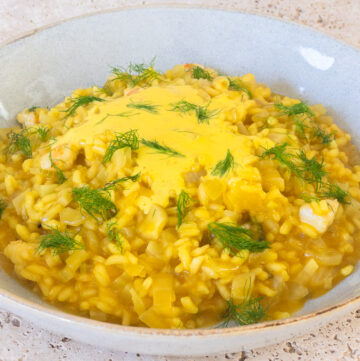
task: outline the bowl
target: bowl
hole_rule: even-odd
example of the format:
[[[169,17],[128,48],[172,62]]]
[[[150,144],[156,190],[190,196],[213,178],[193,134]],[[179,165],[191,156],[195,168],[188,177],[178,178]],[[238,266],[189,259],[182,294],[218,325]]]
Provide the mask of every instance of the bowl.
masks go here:
[[[352,134],[354,143],[359,147],[360,123],[360,82],[360,52],[356,49],[307,28],[270,18],[229,11],[187,8],[139,8],[122,10],[74,19],[36,33],[0,48],[0,126],[5,127],[14,125],[16,113],[26,107],[37,105],[51,106],[62,99],[74,89],[104,83],[111,65],[125,65],[131,62],[148,61],[156,56],[157,69],[164,70],[178,63],[201,63],[232,75],[253,72],[258,81],[268,84],[274,91],[303,99],[311,103],[324,103],[338,124]],[[190,330],[165,330],[123,326],[87,319],[65,313],[46,303],[3,271],[0,271],[0,306],[25,318],[40,326],[80,341],[117,350],[164,355],[202,355],[221,352],[233,352],[272,344],[303,333],[341,316],[360,305],[360,271],[358,266],[354,273],[322,297],[307,302],[304,308],[289,319],[265,322],[249,326]]]

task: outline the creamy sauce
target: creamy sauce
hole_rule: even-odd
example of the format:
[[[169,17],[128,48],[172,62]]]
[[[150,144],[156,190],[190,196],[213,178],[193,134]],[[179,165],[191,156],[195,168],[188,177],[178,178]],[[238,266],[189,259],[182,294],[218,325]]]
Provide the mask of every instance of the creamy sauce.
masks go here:
[[[185,188],[183,175],[190,171],[196,171],[203,167],[209,175],[217,163],[225,158],[228,148],[235,159],[235,168],[228,173],[227,177],[236,174],[237,170],[255,161],[252,140],[247,136],[233,133],[231,129],[232,125],[224,122],[224,116],[220,111],[206,123],[199,124],[195,112],[183,113],[171,111],[171,104],[184,100],[205,107],[208,103],[199,95],[197,90],[190,86],[170,86],[165,88],[155,87],[144,89],[133,95],[117,99],[103,104],[99,102],[98,113],[89,115],[85,122],[79,126],[71,129],[63,136],[59,138],[57,145],[65,143],[78,145],[83,144],[91,144],[97,136],[107,131],[122,133],[135,128],[139,135],[139,139],[154,140],[175,150],[185,157],[176,157],[158,153],[154,150],[141,144],[138,153],[137,162],[142,175],[150,177],[153,194],[152,200],[163,206],[167,206],[169,195],[172,191],[178,194]],[[240,104],[227,96],[221,96],[209,105],[209,110],[226,109],[234,108]],[[142,102],[157,106],[158,113],[154,114],[140,109],[133,109],[126,106],[132,102],[136,103]],[[126,112],[133,114],[127,117],[113,116],[106,116],[110,114],[118,114]]]

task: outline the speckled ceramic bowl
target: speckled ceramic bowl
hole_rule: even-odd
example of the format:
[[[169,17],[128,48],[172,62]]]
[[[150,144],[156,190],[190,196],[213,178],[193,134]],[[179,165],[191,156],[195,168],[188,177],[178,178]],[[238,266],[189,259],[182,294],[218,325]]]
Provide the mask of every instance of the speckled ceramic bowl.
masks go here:
[[[4,127],[15,124],[14,116],[22,108],[35,105],[53,105],[76,88],[103,84],[109,72],[109,65],[125,65],[132,61],[147,61],[157,55],[158,69],[166,69],[176,64],[188,62],[202,63],[230,74],[254,73],[259,81],[270,85],[275,91],[292,96],[298,96],[312,103],[323,103],[331,112],[337,123],[352,134],[355,143],[359,146],[360,124],[360,52],[349,46],[308,29],[274,19],[227,11],[183,8],[143,8],[105,13],[78,19],[55,26],[14,42],[0,49],[0,125]],[[43,327],[84,342],[124,351],[169,355],[201,355],[219,352],[229,352],[258,347],[281,341],[309,330],[340,316],[360,305],[360,272],[358,268],[355,272],[324,296],[309,302],[300,312],[289,319],[278,321],[271,321],[244,327],[190,330],[162,330],[119,326],[74,316],[62,312],[45,303],[5,273],[0,270],[0,306],[20,315]]]

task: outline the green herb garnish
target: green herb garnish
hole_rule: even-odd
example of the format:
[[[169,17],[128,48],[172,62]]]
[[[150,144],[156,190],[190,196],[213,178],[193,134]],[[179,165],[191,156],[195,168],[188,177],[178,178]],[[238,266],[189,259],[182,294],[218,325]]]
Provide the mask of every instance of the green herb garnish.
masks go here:
[[[310,194],[301,194],[299,197],[303,199],[305,202],[310,203],[313,201],[318,202],[323,199],[329,199],[327,198],[335,199],[340,203],[345,204],[349,204],[351,203],[349,199],[350,196],[348,192],[344,191],[339,185],[332,183],[328,182],[330,183],[323,183],[320,190],[318,192],[316,196],[308,195]]]
[[[140,172],[132,176],[126,176],[115,180],[106,184],[103,189],[104,191],[108,191],[116,188],[117,184],[126,182],[126,181],[130,180],[134,182],[138,180],[140,176]]]
[[[127,68],[121,67],[113,67],[112,72],[115,76],[114,80],[119,80],[125,82],[129,86],[134,87],[141,83],[150,81],[155,79],[159,77],[160,73],[154,70],[154,65],[155,59],[154,57],[148,65],[143,63],[139,64],[134,64],[130,63],[130,64]]]
[[[309,128],[304,122],[304,121],[296,117],[295,119],[294,117],[295,130],[296,134],[301,138],[303,139],[307,139],[306,134],[306,129]]]
[[[313,138],[317,138],[320,139],[322,144],[328,144],[332,142],[335,138],[335,132],[329,133],[326,132],[326,131],[319,127],[315,127],[314,129],[313,127],[312,134]]]
[[[165,154],[171,157],[174,156],[181,157],[185,157],[184,155],[173,149],[165,145],[161,145],[159,142],[155,141],[157,140],[151,141],[143,139],[142,138],[141,143],[144,145],[155,150],[156,153]]]
[[[25,128],[18,132],[11,131],[6,135],[9,140],[9,145],[5,148],[4,152],[7,154],[13,154],[19,151],[25,154],[28,158],[32,158],[32,148],[31,141],[30,137],[36,134],[39,136],[41,141],[45,141],[48,135],[50,130],[45,127],[41,126],[37,128],[33,127]]]
[[[123,238],[120,233],[118,229],[116,227],[116,221],[114,221],[107,224],[107,235],[109,239],[115,243],[117,247],[121,250],[121,254],[123,251]]]
[[[192,131],[177,129],[173,129],[173,131],[180,133],[185,133],[195,135],[196,135],[198,134]]]
[[[93,96],[80,96],[71,99],[72,105],[67,109],[64,111],[67,113],[65,117],[66,118],[70,116],[73,116],[77,110],[80,106],[84,106],[89,104],[95,101],[102,102],[106,101],[105,100],[101,98]]]
[[[288,143],[283,143],[283,144],[275,146],[265,151],[261,156],[262,158],[269,157],[275,159],[282,165],[286,167],[292,173],[299,178],[309,183],[314,183],[317,191],[322,184],[322,178],[327,174],[323,168],[323,161],[319,162],[314,158],[308,159],[304,151],[300,151],[296,154],[294,154],[287,152]]]
[[[323,184],[319,194],[318,195],[320,199],[332,198],[338,200],[339,203],[346,204],[350,204],[349,197],[349,193],[343,190],[339,185],[332,183],[326,183],[324,184]]]
[[[280,103],[276,103],[275,106],[281,113],[288,116],[288,117],[293,116],[294,119],[295,129],[296,132],[300,138],[306,139],[306,135],[305,132],[306,128],[309,128],[305,123],[303,119],[299,118],[298,115],[304,115],[308,117],[310,117],[314,116],[314,113],[313,113],[308,105],[302,102],[290,106],[286,106]]]
[[[139,147],[139,140],[137,130],[130,130],[124,133],[115,133],[115,139],[110,142],[102,160],[102,163],[106,163],[110,161],[111,161],[112,157],[117,150],[122,148],[129,147],[133,150],[137,150]]]
[[[40,251],[50,248],[52,249],[52,253],[56,255],[69,251],[85,249],[84,244],[78,241],[71,236],[67,231],[61,232],[57,229],[49,226],[46,226],[53,232],[46,234],[42,235],[38,249]]]
[[[108,113],[100,120],[95,124],[98,125],[105,121],[108,117],[130,117],[136,115],[136,113],[133,113],[130,111],[126,112],[125,112],[114,114]]]
[[[109,199],[110,197],[108,191],[104,191],[104,189],[92,189],[88,186],[78,188],[74,188],[73,191],[74,200],[78,202],[81,210],[83,210],[96,220],[98,214],[103,220],[107,220],[115,216],[118,212],[116,207],[114,203]]]
[[[30,108],[28,108],[28,110],[29,112],[33,112],[38,108],[40,107],[38,106],[34,106]]]
[[[231,153],[230,150],[227,150],[227,153],[225,159],[222,160],[217,163],[214,168],[211,174],[215,176],[219,176],[222,177],[230,171],[230,169],[233,169],[234,167],[234,158]]]
[[[259,130],[258,128],[259,132],[267,128],[271,128],[271,124],[269,123],[268,118],[267,118],[259,128]]]
[[[210,104],[210,103],[206,106],[198,106],[195,111],[197,119],[198,119],[198,123],[205,123],[209,124],[209,119],[217,115],[220,111],[218,110],[209,110],[208,108]]]
[[[11,131],[7,134],[7,138],[9,139],[9,143],[7,147],[5,149],[5,153],[8,154],[13,154],[17,152],[17,151],[21,151],[26,157],[31,158],[32,156],[32,149],[30,140],[29,136],[31,135],[28,128],[24,128],[26,129],[23,129],[18,133]]]
[[[169,104],[173,107],[169,110],[181,113],[183,113],[194,112],[197,118],[199,124],[204,123],[210,124],[209,123],[209,119],[210,119],[215,116],[219,113],[219,110],[209,110],[208,108],[210,104],[209,102],[206,106],[202,106],[194,104],[184,100],[178,101],[180,102]]]
[[[106,184],[103,188],[97,189],[92,189],[88,186],[73,189],[74,200],[78,202],[81,210],[83,210],[96,220],[96,216],[100,216],[103,220],[107,220],[115,216],[118,211],[115,204],[110,200],[111,196],[110,191],[114,189],[118,183],[124,182],[130,180],[134,181],[137,180],[140,174],[137,175],[125,177],[118,179]]]
[[[38,134],[41,140],[42,141],[46,141],[46,139],[50,130],[51,129],[49,129],[45,127],[40,127],[36,129],[36,131]]]
[[[129,108],[137,109],[146,111],[153,114],[157,114],[158,112],[158,108],[159,106],[144,102],[131,102],[125,106],[127,106]]]
[[[263,297],[251,297],[248,293],[241,303],[237,304],[234,303],[233,299],[227,300],[227,309],[223,315],[224,321],[221,326],[227,327],[230,322],[234,322],[235,324],[240,326],[254,324],[259,322],[267,316],[267,309],[262,305],[262,301]]]
[[[178,197],[177,206],[177,216],[178,220],[177,227],[179,228],[181,225],[186,214],[191,201],[191,199],[190,195],[183,190],[182,190],[179,195]]]
[[[225,223],[212,222],[208,224],[208,228],[213,235],[217,238],[224,248],[229,250],[232,255],[236,255],[241,249],[246,249],[252,252],[260,252],[270,247],[268,242],[263,240],[256,240],[252,231],[246,228],[231,224]]]
[[[192,72],[193,78],[198,79],[206,79],[210,81],[213,79],[213,78],[208,71],[203,68],[199,66],[195,66],[194,68],[193,66]]]
[[[57,176],[57,183],[59,184],[63,184],[66,180],[67,179],[64,174],[59,167],[55,164],[53,160],[51,150],[49,153],[49,158],[51,166],[51,167],[55,169]]]
[[[113,93],[109,87],[105,86],[101,88],[97,87],[97,89],[98,91],[103,93],[108,96],[112,96],[113,94]]]
[[[298,171],[296,166],[293,161],[294,155],[289,153],[286,151],[288,146],[289,146],[289,143],[283,143],[283,144],[275,146],[264,151],[260,157],[262,158],[266,158],[267,157],[275,159],[282,165],[286,167],[293,173],[296,175],[298,174]]]
[[[306,157],[306,153],[302,150],[295,154],[289,153],[287,151],[288,142],[273,147],[265,151],[261,156],[262,158],[269,157],[277,160],[282,165],[286,167],[292,174],[308,183],[314,184],[318,199],[332,198],[336,199],[341,203],[347,204],[350,202],[346,199],[350,196],[347,191],[342,190],[339,186],[332,183],[324,183],[323,179],[327,174],[323,167],[323,161],[319,162],[314,157],[310,159]],[[311,196],[301,195],[304,200],[310,202],[316,199]]]
[[[228,76],[229,85],[229,89],[235,91],[241,91],[246,93],[249,97],[251,100],[253,97],[253,96],[251,92],[246,86],[243,81],[239,79],[235,80],[233,80],[229,77]]]
[[[175,103],[171,103],[172,109],[171,107],[170,111],[174,111],[182,113],[186,113],[192,111],[196,111],[197,107],[198,107],[197,105],[184,100],[182,100],[180,101]]]
[[[327,174],[323,167],[323,159],[320,163],[316,160],[315,156],[309,160],[303,150],[301,150],[297,155],[298,159],[300,160],[301,164],[297,166],[298,168],[298,176],[308,183],[314,183],[316,191],[321,187],[323,177]]]
[[[275,107],[284,114],[290,116],[295,116],[301,114],[305,114],[309,116],[314,116],[314,114],[311,110],[309,106],[303,102],[301,102],[290,106],[286,106],[280,103],[275,103]]]
[[[0,218],[1,218],[3,213],[5,210],[7,206],[7,204],[5,200],[1,199],[0,200]]]
[[[303,193],[299,195],[299,198],[303,199],[306,203],[310,203],[314,201],[315,202],[319,202],[321,199],[317,197],[304,193]]]
[[[50,137],[49,144],[50,146],[54,145],[57,141],[58,140],[54,137]]]

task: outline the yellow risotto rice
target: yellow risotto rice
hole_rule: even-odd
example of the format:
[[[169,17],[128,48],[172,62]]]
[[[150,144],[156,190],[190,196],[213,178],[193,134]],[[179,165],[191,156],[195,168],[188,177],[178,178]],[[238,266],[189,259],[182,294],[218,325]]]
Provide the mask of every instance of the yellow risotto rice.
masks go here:
[[[0,163],[1,194],[0,249],[13,266],[14,274],[23,279],[47,301],[67,311],[95,319],[129,325],[159,328],[199,328],[230,321],[243,325],[263,320],[284,318],[300,308],[307,299],[321,295],[351,273],[359,258],[360,196],[360,164],[357,150],[350,144],[350,136],[338,127],[322,105],[309,106],[299,100],[274,94],[266,85],[257,83],[252,74],[231,78],[194,64],[179,65],[161,75],[144,64],[122,69],[115,69],[103,88],[95,87],[75,90],[72,95],[51,109],[34,107],[20,112],[17,119],[22,126],[2,131]]]

